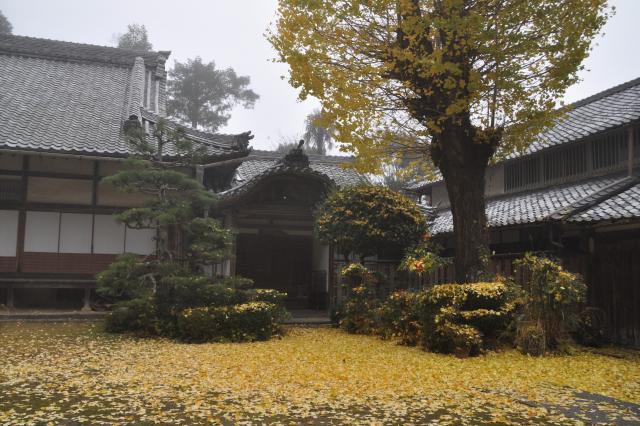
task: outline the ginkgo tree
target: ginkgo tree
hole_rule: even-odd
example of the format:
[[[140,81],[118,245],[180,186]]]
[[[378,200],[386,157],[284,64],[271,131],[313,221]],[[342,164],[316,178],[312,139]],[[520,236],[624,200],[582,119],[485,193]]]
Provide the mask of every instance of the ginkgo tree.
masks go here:
[[[487,269],[489,241],[485,211],[484,186],[487,165],[497,156],[524,149],[534,136],[557,119],[561,111],[554,107],[567,88],[576,82],[594,37],[599,33],[611,12],[604,0],[280,0],[275,25],[269,30],[268,38],[290,70],[289,83],[300,90],[300,97],[314,96],[321,101],[324,121],[331,123],[342,148],[357,155],[356,167],[372,173],[389,157],[401,153],[421,156],[422,164],[431,165],[442,173],[450,199],[454,225],[456,280],[460,282],[477,281]]]

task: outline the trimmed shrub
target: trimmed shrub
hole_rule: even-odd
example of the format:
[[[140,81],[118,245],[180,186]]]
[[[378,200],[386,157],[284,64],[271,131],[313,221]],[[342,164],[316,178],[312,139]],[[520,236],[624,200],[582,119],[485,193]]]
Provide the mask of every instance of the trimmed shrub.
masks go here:
[[[499,281],[467,284],[442,284],[417,292],[399,291],[390,295],[378,308],[378,334],[386,338],[396,337],[401,344],[414,345],[419,344],[432,351],[446,353],[454,353],[460,356],[477,355],[485,348],[495,345],[497,338],[511,321],[514,312],[516,292],[510,282]]]
[[[471,355],[477,355],[482,349],[493,345],[500,334],[508,325],[512,317],[515,305],[513,301],[514,293],[510,284],[504,281],[464,284],[445,284],[437,285],[425,291],[423,296],[420,317],[422,327],[423,343],[428,349],[438,352]]]
[[[397,338],[400,344],[414,346],[418,344],[422,339],[422,327],[420,319],[420,306],[422,293],[412,292],[402,290],[392,293],[380,306],[378,310],[379,314],[379,322],[378,333],[384,338]]]
[[[483,342],[481,333],[474,327],[469,325],[453,323],[447,320],[439,321],[434,333],[429,336],[430,347],[438,352],[447,353],[453,353],[461,357],[477,355],[481,352]]]
[[[596,347],[600,347],[607,343],[607,324],[605,312],[601,309],[592,307],[587,307],[578,316],[578,320],[576,330],[574,334],[577,341],[582,345]]]
[[[106,318],[105,323],[105,329],[110,332],[119,333],[128,332],[132,332],[143,335],[154,335],[158,333],[158,322],[154,304],[152,298],[141,298],[120,302],[113,309]]]
[[[141,261],[138,256],[131,254],[124,254],[119,256],[108,268],[98,274],[96,278],[98,285],[96,293],[108,303],[115,303],[139,298],[148,297],[152,294],[154,285],[153,280],[150,274],[151,268],[149,263]]]
[[[202,307],[185,309],[178,317],[178,329],[182,339],[191,342],[242,342],[260,340],[267,340],[278,333],[279,307],[273,303],[261,302],[251,302],[237,305],[220,307]]]

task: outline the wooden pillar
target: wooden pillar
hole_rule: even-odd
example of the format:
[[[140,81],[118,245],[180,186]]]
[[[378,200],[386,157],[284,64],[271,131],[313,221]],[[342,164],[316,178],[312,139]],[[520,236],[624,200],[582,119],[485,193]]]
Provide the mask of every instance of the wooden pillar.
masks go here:
[[[22,184],[21,203],[19,211],[17,243],[16,252],[16,270],[18,273],[22,272],[22,262],[24,255],[24,250],[26,218],[27,189],[28,181],[29,156],[25,155],[24,154],[23,159],[21,179]]]
[[[12,284],[8,284],[7,289],[7,308],[12,309],[14,308],[14,291],[13,286]]]
[[[82,311],[91,311],[91,307],[90,303],[91,297],[91,289],[88,285],[84,288],[83,303]]]

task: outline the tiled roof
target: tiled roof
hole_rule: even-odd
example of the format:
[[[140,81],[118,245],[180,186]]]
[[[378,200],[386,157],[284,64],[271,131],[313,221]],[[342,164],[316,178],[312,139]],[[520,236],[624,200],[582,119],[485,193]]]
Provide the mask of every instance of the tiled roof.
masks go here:
[[[554,126],[541,134],[528,148],[523,154],[512,154],[511,158],[540,151],[544,149],[580,139],[633,122],[640,119],[640,78],[638,78],[596,94],[568,106],[568,112],[561,117]]]
[[[16,36],[0,35],[0,149],[116,157],[132,154],[121,129],[124,122],[132,113],[154,123],[158,116],[141,109],[144,92],[145,66],[156,64],[161,54]],[[246,153],[249,135],[217,135],[187,129],[187,135],[194,140],[207,145],[211,156],[226,156]]]
[[[4,55],[0,55],[0,133],[0,148],[53,152],[102,155],[121,155],[128,152],[127,144],[121,134],[121,127],[127,117],[125,110],[130,73],[130,68],[111,67],[95,63],[64,62],[45,59]]]
[[[486,203],[486,212],[489,227],[496,227],[536,223],[550,220],[552,215],[609,186],[620,180],[620,177],[602,177],[594,179],[557,187],[538,189],[538,190],[490,199]],[[432,232],[436,234],[452,232],[453,228],[452,215],[450,209],[438,211],[432,226]]]
[[[98,62],[130,68],[134,63],[136,57],[142,57],[147,67],[155,67],[159,64],[162,65],[171,52],[163,52],[143,51],[69,42],[22,36],[0,34],[0,54],[10,54],[18,56],[46,58],[67,61]]]
[[[626,190],[591,207],[577,214],[573,215],[567,219],[570,222],[578,223],[623,220],[640,218],[640,182]]]
[[[218,194],[224,199],[233,198],[247,192],[262,180],[270,176],[284,174],[303,175],[314,176],[331,183],[339,187],[359,184],[367,181],[365,176],[351,169],[340,166],[352,160],[348,157],[308,155],[309,162],[308,166],[287,163],[282,161],[284,154],[270,151],[254,151],[235,169],[230,188]]]
[[[214,157],[222,157],[242,155],[246,155],[249,151],[248,145],[253,136],[248,132],[235,135],[231,134],[208,133],[186,127],[183,127],[187,138],[202,145],[206,146],[208,155]],[[152,123],[156,123],[160,116],[142,109],[142,118]],[[182,125],[168,119],[167,120],[169,127],[174,128]],[[173,152],[167,152],[168,156],[174,154]]]
[[[555,125],[538,136],[534,142],[523,152],[510,154],[507,158],[512,159],[541,151],[545,149],[585,138],[592,135],[609,130],[640,120],[640,78],[638,78],[606,90],[567,106],[568,112],[558,119]],[[417,191],[441,180],[442,176],[438,175],[433,179],[427,180],[414,184],[407,188],[410,191]]]

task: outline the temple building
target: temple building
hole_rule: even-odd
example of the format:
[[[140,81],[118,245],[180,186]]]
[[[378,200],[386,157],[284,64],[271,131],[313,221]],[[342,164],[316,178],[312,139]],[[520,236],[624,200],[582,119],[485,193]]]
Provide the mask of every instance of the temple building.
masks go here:
[[[156,248],[152,231],[129,229],[115,220],[112,214],[140,204],[141,197],[117,191],[100,180],[123,168],[122,160],[131,154],[123,132],[123,123],[134,115],[147,130],[161,117],[166,116],[166,62],[170,52],[146,52],[10,35],[0,35],[0,304],[10,308],[40,308],[91,309],[96,273],[105,268],[121,253],[150,254]],[[333,187],[363,182],[362,176],[341,166],[346,157],[290,155],[254,150],[249,146],[252,135],[248,132],[235,135],[214,134],[186,128],[187,137],[206,148],[207,153],[204,163],[192,172],[206,187],[220,196],[220,220],[238,231],[235,257],[216,268],[216,273],[244,275],[255,280],[256,286],[287,291],[292,307],[326,309],[332,280],[332,250],[313,238],[312,206]]]
[[[587,305],[601,308],[605,313],[615,342],[640,346],[640,169],[640,78],[594,95],[569,106],[569,112],[546,131],[523,153],[514,155],[488,168],[486,182],[486,211],[490,232],[493,257],[491,264],[494,272],[510,275],[513,271],[512,262],[526,251],[548,253],[559,257],[567,268],[583,275],[588,285]],[[448,255],[452,255],[455,249],[452,239],[453,222],[444,181],[418,183],[410,189],[416,196],[436,210],[432,232],[445,247]],[[430,283],[449,282],[454,276],[453,265],[433,272],[426,280]]]

